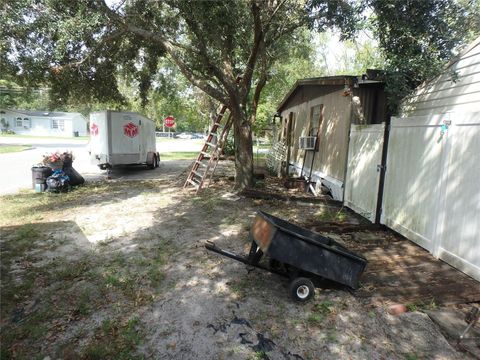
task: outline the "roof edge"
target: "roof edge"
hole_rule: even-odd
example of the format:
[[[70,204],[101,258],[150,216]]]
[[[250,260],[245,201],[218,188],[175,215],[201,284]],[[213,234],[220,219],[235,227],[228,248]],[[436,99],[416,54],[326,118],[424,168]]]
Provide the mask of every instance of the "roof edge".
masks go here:
[[[300,79],[296,81],[292,87],[279,104],[276,109],[277,112],[281,112],[285,105],[298,88],[302,86],[317,85],[324,86],[333,85],[333,86],[337,85],[341,86],[347,84],[345,85],[352,86],[354,83],[355,79],[361,79],[361,76],[351,75],[334,75],[336,76],[331,76],[308,78]],[[368,83],[383,83],[383,81],[372,80],[368,80]]]

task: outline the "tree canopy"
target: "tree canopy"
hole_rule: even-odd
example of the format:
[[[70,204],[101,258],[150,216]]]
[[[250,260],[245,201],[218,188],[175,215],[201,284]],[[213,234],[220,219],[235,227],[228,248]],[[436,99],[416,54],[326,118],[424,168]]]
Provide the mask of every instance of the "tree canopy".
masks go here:
[[[391,111],[395,113],[399,103],[405,96],[421,83],[437,75],[454,54],[459,45],[469,41],[480,35],[480,1],[432,0],[413,1],[403,0],[368,0],[367,4],[373,13],[369,20],[371,27],[377,38],[385,59],[385,69],[388,75],[387,88],[389,94]]]
[[[236,142],[236,186],[240,188],[253,185],[252,127],[255,122],[265,118],[271,107],[262,106],[262,92],[274,99],[281,80],[279,74],[297,76],[303,73],[293,71],[309,65],[307,29],[319,31],[335,28],[342,34],[342,39],[352,39],[359,29],[367,28],[378,38],[390,83],[390,92],[396,103],[408,91],[433,74],[467,36],[478,33],[478,2],[463,0],[280,0],[202,1],[168,0],[155,2],[148,0],[109,1],[103,0],[14,0],[3,4],[0,45],[0,61],[5,75],[24,87],[50,86],[51,97],[58,106],[69,104],[114,103],[119,105],[131,102],[133,95],[139,107],[148,109],[148,101],[163,101],[165,86],[171,86],[173,92],[192,91],[192,85],[217,101],[228,105],[234,120],[234,131]],[[167,71],[175,71],[175,80],[186,79],[185,83],[176,84],[165,82],[171,74]],[[288,65],[292,57],[300,60],[294,65]],[[134,83],[138,90],[124,89]],[[172,97],[168,104],[174,107],[176,98]]]
[[[53,96],[61,103],[73,98],[79,101],[87,101],[93,97],[101,101],[116,100],[123,101],[115,75],[121,72],[137,79],[141,97],[145,102],[158,68],[159,60],[166,56],[174,63],[190,83],[221,103],[228,104],[233,118],[236,143],[236,184],[238,188],[252,186],[253,172],[251,127],[258,107],[261,92],[267,81],[269,67],[290,47],[295,46],[300,38],[295,36],[298,29],[311,23],[317,27],[338,26],[346,28],[351,25],[347,20],[349,7],[345,7],[343,1],[316,1],[314,12],[310,2],[289,0],[273,1],[198,1],[168,0],[160,2],[137,0],[108,4],[102,0],[80,0],[73,3],[67,0],[34,1],[21,0],[6,4],[9,19],[2,23],[2,31],[9,39],[1,43],[7,55],[2,59],[7,62],[19,81],[28,84],[47,82],[51,85]]]

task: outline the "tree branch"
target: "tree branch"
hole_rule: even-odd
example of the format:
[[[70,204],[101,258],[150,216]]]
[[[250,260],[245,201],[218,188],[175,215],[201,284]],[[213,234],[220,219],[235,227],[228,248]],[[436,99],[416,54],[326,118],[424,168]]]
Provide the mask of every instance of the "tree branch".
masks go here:
[[[210,59],[205,42],[203,41],[201,32],[196,22],[185,16],[185,21],[195,35],[197,41],[197,45],[199,49],[199,54],[207,65],[211,72],[215,76],[228,92],[233,91],[235,86],[235,79],[234,75],[232,71],[231,64],[224,59],[223,64],[226,68],[223,70],[211,62]]]
[[[60,71],[64,69],[67,69],[78,68],[95,54],[98,49],[102,47],[105,43],[109,42],[118,38],[126,32],[123,31],[114,31],[107,36],[103,37],[100,42],[97,43],[84,57],[77,61],[55,67],[55,71]]]
[[[251,114],[252,122],[253,124],[256,120],[256,116],[262,90],[266,84],[267,80],[267,70],[268,66],[267,61],[267,55],[265,51],[264,51],[262,55],[262,60],[261,71],[260,69],[261,74],[258,83],[257,83],[252,101],[252,112]]]
[[[276,6],[268,20],[265,24],[264,26],[264,30],[267,32],[273,20],[280,9],[287,1],[288,0],[283,0]]]
[[[100,5],[107,14],[109,18],[119,24],[123,29],[144,39],[152,41],[159,45],[171,57],[182,73],[192,84],[220,102],[225,104],[228,103],[228,98],[224,93],[213,87],[206,81],[195,76],[195,74],[188,67],[176,50],[174,45],[160,34],[140,28],[130,23],[126,22],[123,17],[108,7],[104,0],[100,0]]]
[[[251,0],[251,9],[254,21],[254,25],[253,29],[254,35],[252,49],[246,64],[246,67],[241,84],[243,88],[245,96],[247,95],[252,79],[255,66],[258,56],[259,49],[263,38],[263,34],[261,21],[260,14],[260,10],[255,0]]]

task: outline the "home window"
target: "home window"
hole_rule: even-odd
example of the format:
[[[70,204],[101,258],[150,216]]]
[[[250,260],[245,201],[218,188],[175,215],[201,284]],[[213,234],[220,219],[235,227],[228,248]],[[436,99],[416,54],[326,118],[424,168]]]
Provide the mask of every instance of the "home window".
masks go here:
[[[296,118],[295,114],[292,113],[290,120],[290,130],[289,128],[290,134],[290,144],[293,145],[295,140],[295,136],[296,124]]]
[[[316,143],[315,145],[317,152],[319,148],[319,143],[320,139],[319,134],[320,136],[320,130],[323,120],[323,104],[322,104],[315,106],[311,107],[310,112],[310,127],[308,132],[308,136],[313,136],[317,137]]]
[[[321,122],[322,120],[320,116],[321,116],[321,109],[322,105],[319,105],[311,107],[311,117],[310,128],[316,128],[321,125]],[[317,134],[312,134],[315,135]]]
[[[29,128],[31,127],[31,123],[29,118],[24,118],[23,121],[23,127],[25,128]]]
[[[60,119],[52,119],[51,126],[52,129],[59,129],[63,131],[64,129],[64,120]]]
[[[23,122],[22,118],[18,117],[19,118],[16,118],[15,126],[17,127],[21,127],[19,128],[23,127]]]

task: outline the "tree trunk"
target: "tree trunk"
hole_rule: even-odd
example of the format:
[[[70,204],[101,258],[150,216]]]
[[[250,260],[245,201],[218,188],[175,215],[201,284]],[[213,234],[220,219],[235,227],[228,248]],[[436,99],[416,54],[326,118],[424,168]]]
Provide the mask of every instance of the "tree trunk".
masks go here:
[[[235,146],[235,190],[241,191],[242,190],[253,186],[253,147],[251,124],[245,112],[238,107],[233,106],[232,109],[233,124],[234,128]]]

